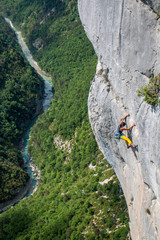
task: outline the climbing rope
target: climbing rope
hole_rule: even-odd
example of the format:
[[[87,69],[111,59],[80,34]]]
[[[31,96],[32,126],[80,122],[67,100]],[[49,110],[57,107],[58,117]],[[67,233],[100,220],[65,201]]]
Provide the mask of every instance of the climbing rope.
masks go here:
[[[131,148],[133,153],[136,163],[139,175],[141,182],[142,187],[144,194],[146,202],[148,206],[148,208],[152,222],[155,229],[156,234],[159,240],[160,240],[160,237],[157,230],[156,223],[155,225],[154,220],[152,216],[151,211],[147,197],[145,192],[144,185],[140,171],[137,160],[132,147]]]

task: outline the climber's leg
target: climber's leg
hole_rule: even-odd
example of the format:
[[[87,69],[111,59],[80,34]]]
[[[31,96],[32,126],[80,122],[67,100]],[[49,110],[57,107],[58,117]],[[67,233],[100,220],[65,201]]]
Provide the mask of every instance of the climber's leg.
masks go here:
[[[131,146],[131,142],[132,143],[130,139],[125,136],[121,136],[122,139],[125,140],[126,144],[130,144]]]
[[[125,140],[126,144],[128,148],[131,146],[134,147],[134,145],[132,144],[131,140],[123,135],[123,136],[121,136],[121,139]],[[128,145],[128,144],[130,144]],[[129,146],[129,145],[131,145]]]

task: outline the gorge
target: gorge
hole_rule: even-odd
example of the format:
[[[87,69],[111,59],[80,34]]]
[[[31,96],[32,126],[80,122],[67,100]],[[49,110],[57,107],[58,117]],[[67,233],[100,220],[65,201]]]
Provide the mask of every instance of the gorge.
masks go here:
[[[48,110],[38,118],[31,132],[28,149],[34,163],[42,173],[38,189],[35,193],[0,215],[0,240],[52,239],[57,240],[80,240],[84,239],[91,240],[103,239],[114,240],[125,240],[130,238],[134,240],[158,240],[160,232],[159,205],[160,196],[159,185],[160,181],[159,144],[159,105],[155,106],[147,104],[142,97],[137,97],[137,90],[149,83],[150,79],[159,74],[159,45],[160,37],[159,0],[104,0],[45,0],[14,0],[2,0],[0,4],[0,13],[11,20],[16,28],[21,31],[34,58],[42,69],[51,74],[54,91],[54,97]],[[137,147],[136,149],[127,149],[124,141],[116,141],[115,136],[118,123],[128,112],[131,116],[127,118],[127,126],[136,125],[128,135]],[[33,72],[19,85],[30,86]],[[1,162],[8,163],[2,157]],[[10,90],[15,89],[10,84]],[[9,176],[11,181],[12,172]],[[129,231],[130,224],[131,237]]]
[[[30,132],[37,119],[39,114],[46,111],[49,107],[53,96],[51,81],[51,76],[41,69],[33,58],[33,57],[24,40],[22,36],[22,33],[16,29],[10,19],[6,18],[6,22],[8,22],[10,26],[14,31],[16,34],[18,42],[24,54],[24,55],[30,64],[36,71],[40,77],[44,80],[44,97],[42,102],[41,103],[37,103],[37,112],[36,110],[34,117],[33,115],[33,119],[29,125],[24,135],[22,142],[23,147],[22,148],[22,154],[27,171],[30,177],[31,181],[30,187],[27,189],[26,193],[27,194],[23,196],[30,196],[36,190],[38,183],[37,181],[40,179],[40,173],[36,166],[35,166],[31,163],[28,151],[28,141],[30,137]],[[42,110],[40,109],[42,104]]]
[[[80,17],[87,35],[93,45],[98,57],[97,71],[91,86],[88,100],[89,116],[93,131],[100,149],[103,153],[114,169],[119,179],[125,195],[129,211],[131,235],[133,240],[151,240],[160,239],[160,149],[160,117],[159,106],[153,107],[149,105],[137,96],[137,90],[142,86],[148,83],[150,78],[159,74],[160,70],[160,22],[158,12],[160,6],[159,1],[142,1],[130,0],[110,1],[92,0],[94,1],[79,0],[78,4]],[[138,145],[138,151],[127,150],[124,141],[117,142],[114,137],[119,120],[130,112],[130,116],[127,120],[127,125],[136,124],[130,136],[134,144]]]
[[[24,40],[20,31],[19,31],[14,27],[12,22],[7,18],[5,18],[6,21],[14,31],[16,34],[18,41],[19,44],[24,54],[24,55],[30,64],[43,79],[44,81],[44,97],[43,101],[37,101],[37,108],[32,120],[28,126],[23,137],[21,145],[21,151],[24,162],[24,165],[30,177],[30,179],[27,183],[18,193],[18,195],[13,198],[13,199],[0,204],[0,210],[1,212],[5,211],[8,207],[8,206],[12,206],[24,197],[26,196],[30,196],[36,190],[40,177],[40,173],[36,166],[35,166],[31,163],[27,148],[28,148],[28,141],[30,136],[30,132],[37,119],[38,115],[44,112],[48,109],[50,104],[53,97],[52,87],[51,82],[51,77],[42,70],[41,69],[33,58]]]

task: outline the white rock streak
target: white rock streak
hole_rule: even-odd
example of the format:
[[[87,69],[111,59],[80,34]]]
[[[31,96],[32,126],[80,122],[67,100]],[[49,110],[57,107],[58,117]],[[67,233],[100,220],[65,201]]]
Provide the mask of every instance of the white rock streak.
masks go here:
[[[103,180],[105,181],[100,182],[98,182],[102,185],[106,184],[112,180],[114,180],[112,179],[116,176],[114,175],[112,176],[108,179]]]

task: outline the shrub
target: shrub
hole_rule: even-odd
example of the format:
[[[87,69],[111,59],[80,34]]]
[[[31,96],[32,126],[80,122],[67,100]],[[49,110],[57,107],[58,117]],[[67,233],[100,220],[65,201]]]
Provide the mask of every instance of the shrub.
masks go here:
[[[160,93],[160,74],[157,75],[159,76],[156,76],[150,79],[149,84],[145,86],[140,88],[137,92],[138,92],[138,96],[143,96],[144,98],[143,100],[147,102],[149,104],[153,106],[157,106],[160,101],[159,99]]]

